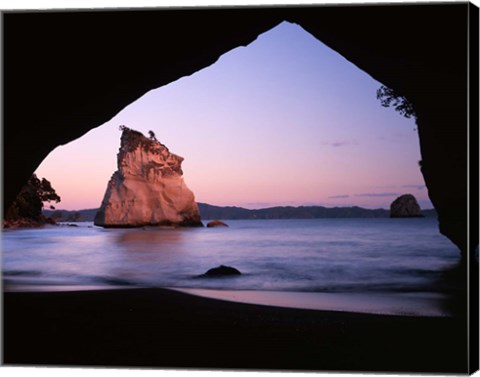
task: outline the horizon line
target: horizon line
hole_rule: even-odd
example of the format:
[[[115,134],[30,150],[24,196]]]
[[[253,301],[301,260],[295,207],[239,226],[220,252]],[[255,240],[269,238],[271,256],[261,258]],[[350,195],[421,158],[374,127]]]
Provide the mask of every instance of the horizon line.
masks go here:
[[[198,204],[203,204],[216,207],[227,208],[235,208],[244,209],[249,211],[262,210],[276,208],[285,208],[292,207],[290,208],[313,207],[320,207],[329,209],[338,208],[359,208],[371,211],[378,210],[385,210],[389,212],[390,208],[384,208],[380,207],[374,208],[368,208],[357,205],[336,206],[314,205],[274,205],[267,207],[252,208],[248,208],[237,205],[219,205],[201,202],[195,202]],[[95,208],[69,209],[56,208],[54,209],[46,208],[42,208],[42,211],[65,211],[74,212],[90,210],[97,210],[101,207],[97,207]],[[426,208],[420,208],[421,211],[426,210],[437,210],[433,207]]]

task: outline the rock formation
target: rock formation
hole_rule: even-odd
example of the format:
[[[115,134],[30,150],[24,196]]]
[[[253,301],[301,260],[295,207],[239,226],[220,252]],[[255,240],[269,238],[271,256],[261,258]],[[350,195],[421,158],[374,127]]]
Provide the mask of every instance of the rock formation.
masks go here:
[[[183,158],[170,152],[168,148],[156,140],[154,136],[149,139],[139,132],[122,126],[121,146],[117,158],[118,169],[112,176],[109,182],[100,208],[95,217],[94,224],[105,227],[136,227],[150,225],[203,226],[200,220],[200,213],[192,192],[186,185],[182,177],[183,173],[181,167]]]
[[[220,265],[220,266],[210,269],[203,275],[205,276],[212,277],[233,276],[241,275],[240,271],[233,267],[229,266]]]
[[[207,223],[207,227],[230,227],[225,222],[218,220],[214,220]]]
[[[413,195],[409,194],[404,194],[395,199],[391,204],[390,209],[390,217],[423,217],[423,214],[421,213],[421,209],[416,199]]]

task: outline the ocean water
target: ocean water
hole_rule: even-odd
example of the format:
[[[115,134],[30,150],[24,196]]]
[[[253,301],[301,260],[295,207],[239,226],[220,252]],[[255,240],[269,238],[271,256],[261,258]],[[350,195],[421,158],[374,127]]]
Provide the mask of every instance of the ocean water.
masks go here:
[[[348,310],[389,314],[450,315],[449,302],[459,287],[448,278],[459,264],[459,253],[455,246],[438,232],[436,218],[390,219],[373,219],[250,220],[227,220],[229,228],[173,228],[105,229],[96,227],[91,223],[78,223],[78,227],[62,226],[50,226],[39,229],[3,230],[2,235],[3,285],[5,290],[75,290],[121,287],[171,287],[187,292],[219,298],[276,305],[337,310]],[[201,277],[207,270],[222,264],[235,267],[242,272],[242,276],[217,278]]]

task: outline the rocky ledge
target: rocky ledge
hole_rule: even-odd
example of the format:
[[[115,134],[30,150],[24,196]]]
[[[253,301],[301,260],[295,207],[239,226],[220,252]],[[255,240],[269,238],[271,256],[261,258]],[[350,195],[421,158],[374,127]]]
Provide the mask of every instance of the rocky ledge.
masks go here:
[[[200,213],[192,191],[185,184],[181,167],[183,158],[170,152],[168,148],[157,140],[153,134],[148,138],[139,132],[122,126],[121,144],[117,158],[118,169],[113,174],[109,182],[100,208],[96,214],[94,221],[95,225],[106,227],[133,227],[166,225],[167,226],[203,226],[200,217]]]

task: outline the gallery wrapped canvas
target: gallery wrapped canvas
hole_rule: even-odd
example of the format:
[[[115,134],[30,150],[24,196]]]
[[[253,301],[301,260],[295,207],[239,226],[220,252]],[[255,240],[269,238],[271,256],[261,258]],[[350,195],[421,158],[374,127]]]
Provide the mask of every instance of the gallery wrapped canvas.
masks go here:
[[[472,373],[478,369],[478,8],[470,2],[419,4],[337,4],[142,8],[135,9],[3,11],[3,209],[2,228],[3,288],[3,365],[129,368],[396,373]]]

